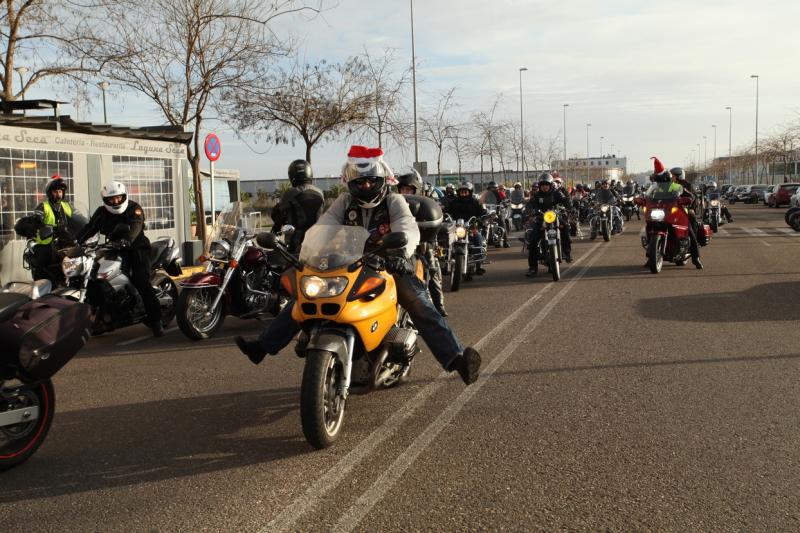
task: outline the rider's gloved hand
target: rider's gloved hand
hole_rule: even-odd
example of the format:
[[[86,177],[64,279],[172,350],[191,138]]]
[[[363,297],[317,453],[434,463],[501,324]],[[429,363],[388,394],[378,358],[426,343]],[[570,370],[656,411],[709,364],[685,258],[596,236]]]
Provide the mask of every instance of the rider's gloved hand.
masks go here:
[[[390,273],[394,275],[402,275],[406,274],[410,272],[408,261],[404,257],[396,256],[386,257],[385,264],[386,270]]]

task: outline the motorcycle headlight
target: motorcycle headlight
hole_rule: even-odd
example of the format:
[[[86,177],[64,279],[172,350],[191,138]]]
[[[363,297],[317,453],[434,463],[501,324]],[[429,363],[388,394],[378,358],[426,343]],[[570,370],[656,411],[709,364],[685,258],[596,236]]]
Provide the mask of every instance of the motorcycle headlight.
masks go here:
[[[550,210],[550,211],[545,212],[544,217],[543,217],[545,222],[549,224],[550,224],[554,223],[557,217],[556,213],[554,211]]]
[[[609,206],[606,204],[602,204],[600,208],[601,212],[605,213],[606,212],[609,210]]]
[[[212,258],[220,260],[225,260],[229,257],[230,253],[230,245],[225,241],[213,241],[210,246],[209,254]]]
[[[717,207],[721,204],[719,204],[719,200],[716,199],[712,199],[710,202],[711,207]]]
[[[65,257],[62,261],[62,270],[65,276],[65,277],[69,278],[77,276],[81,274],[83,270],[83,260],[81,257],[73,258]]]
[[[344,291],[348,284],[348,277],[340,277],[322,278],[318,276],[304,276],[301,280],[301,289],[304,295],[309,299],[318,298],[334,297],[339,295]]]
[[[665,211],[662,209],[652,209],[650,212],[650,216],[651,220],[656,221],[660,221],[664,220],[665,216]]]
[[[457,238],[461,239],[466,238],[467,234],[467,231],[465,227],[461,226],[455,229],[455,233]]]

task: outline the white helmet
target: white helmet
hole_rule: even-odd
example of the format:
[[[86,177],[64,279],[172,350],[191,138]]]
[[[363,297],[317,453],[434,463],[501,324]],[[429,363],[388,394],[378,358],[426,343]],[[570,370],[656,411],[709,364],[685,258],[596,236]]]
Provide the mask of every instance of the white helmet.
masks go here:
[[[106,209],[113,214],[121,214],[125,212],[128,206],[127,191],[123,183],[117,181],[113,181],[103,186],[101,190],[101,195]],[[122,196],[122,202],[116,205],[109,203],[110,198]]]

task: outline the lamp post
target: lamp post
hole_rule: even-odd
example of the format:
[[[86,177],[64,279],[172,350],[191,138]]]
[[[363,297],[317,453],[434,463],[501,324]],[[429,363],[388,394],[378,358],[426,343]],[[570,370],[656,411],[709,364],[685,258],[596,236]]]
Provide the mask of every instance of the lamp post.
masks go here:
[[[699,168],[699,156],[701,152],[700,147],[701,146],[700,143],[698,143],[696,144],[697,148],[697,154],[695,167],[695,171],[697,171]]]
[[[519,70],[520,101],[520,130],[521,152],[521,170],[522,182],[526,184],[525,175],[524,141],[523,113],[522,85],[522,72],[529,70],[525,67],[521,67]]]
[[[414,139],[415,163],[419,163],[419,152],[418,135],[417,114],[416,89],[415,47],[414,32],[413,1],[414,0],[410,0],[411,28],[412,63],[412,84],[413,106],[414,130]]]
[[[104,120],[104,124],[108,123],[107,117],[106,100],[106,91],[110,84],[108,81],[102,81],[97,84],[99,88],[100,88],[102,92],[103,104]]]
[[[703,154],[704,152],[704,159],[703,163],[704,172],[707,167],[707,136],[703,135],[704,145],[704,149]]]
[[[570,104],[562,104],[563,112],[563,152],[565,168],[567,165],[567,159],[568,161],[567,152],[567,148],[566,125],[566,109]]]
[[[18,73],[20,81],[21,97],[22,101],[25,101],[24,86],[23,75],[29,72],[29,68],[22,66],[13,69]]]
[[[714,131],[714,140],[713,151],[712,166],[715,164],[716,158],[717,134],[717,127],[716,125],[712,125],[712,127]]]
[[[591,127],[591,123],[587,123],[586,126],[586,131],[587,153],[587,157],[586,161],[587,171],[587,183],[591,182],[591,178],[589,166],[589,128]]]
[[[602,158],[603,154],[603,144],[604,136],[600,136],[600,147],[599,145],[600,151],[600,155]]]
[[[729,142],[728,165],[728,183],[732,186],[732,153],[731,149],[732,145],[732,107],[727,105],[725,109],[729,111]]]
[[[750,78],[752,79],[756,79],[756,104],[755,127],[755,174],[754,183],[758,183],[758,122],[759,100],[759,75],[751,75]]]
[[[614,145],[615,144],[611,143],[610,148],[611,155],[613,158],[614,154]]]

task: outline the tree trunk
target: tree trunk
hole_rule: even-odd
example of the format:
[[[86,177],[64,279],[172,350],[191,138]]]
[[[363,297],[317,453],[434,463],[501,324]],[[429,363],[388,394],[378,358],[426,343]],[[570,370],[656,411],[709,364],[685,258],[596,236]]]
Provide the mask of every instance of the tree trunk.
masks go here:
[[[206,234],[206,230],[204,210],[204,204],[200,166],[200,157],[199,153],[200,143],[199,139],[201,122],[201,118],[199,116],[195,121],[195,128],[193,142],[194,148],[187,150],[187,156],[192,170],[195,195],[196,236],[198,240],[202,241],[205,249]],[[212,222],[213,220],[213,212],[212,214]]]

